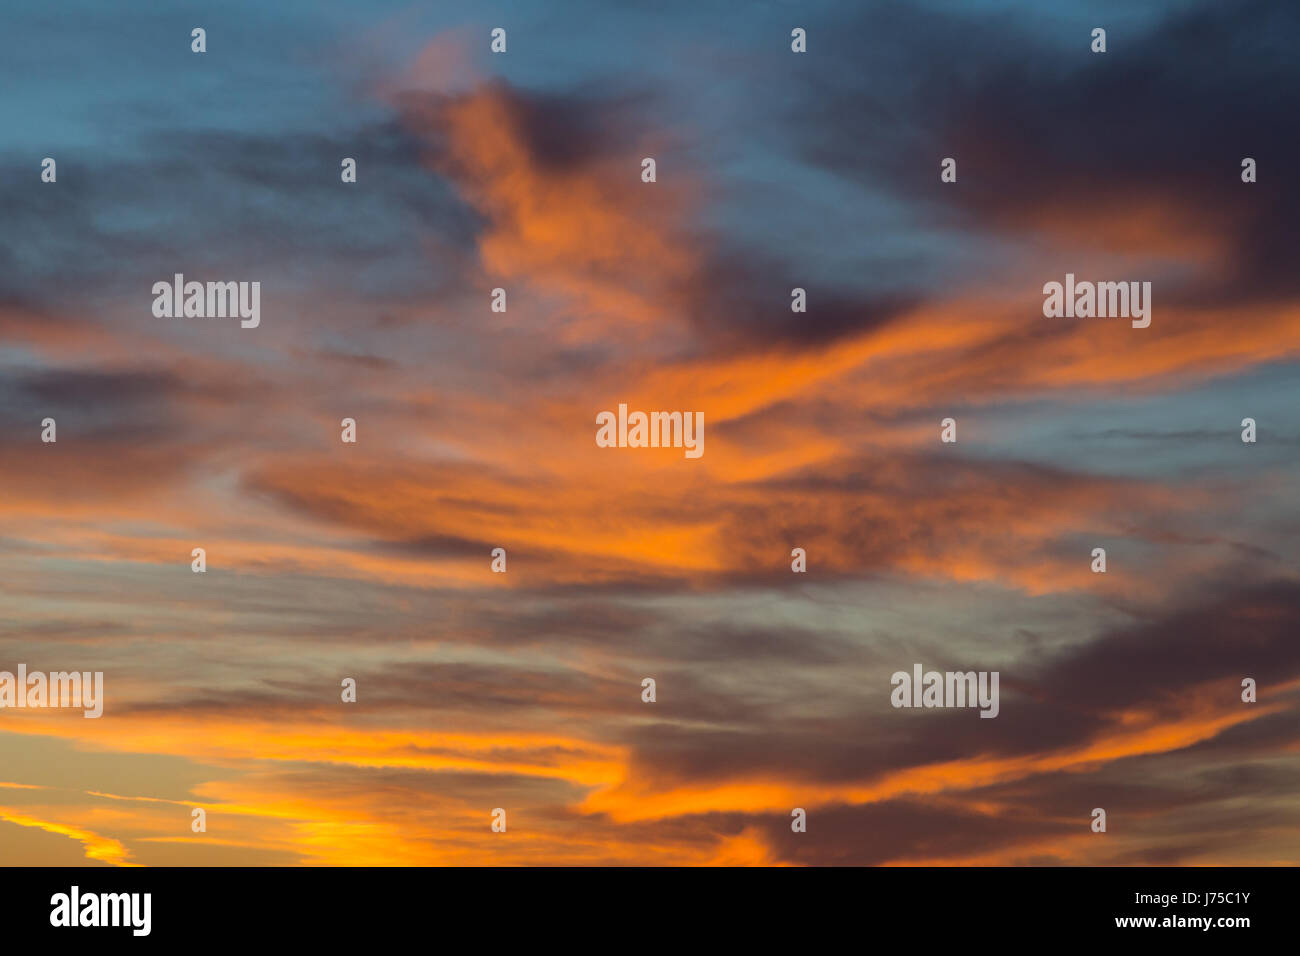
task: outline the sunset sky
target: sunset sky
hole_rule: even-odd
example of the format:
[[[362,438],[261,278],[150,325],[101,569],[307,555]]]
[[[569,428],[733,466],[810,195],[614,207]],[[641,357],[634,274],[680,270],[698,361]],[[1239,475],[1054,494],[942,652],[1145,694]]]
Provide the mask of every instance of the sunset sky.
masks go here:
[[[900,2],[115,2],[5,3],[0,31],[0,671],[104,671],[104,717],[63,709],[0,709],[0,865],[1293,864],[1300,859],[1300,132],[1300,5],[1291,2],[963,0]],[[891,708],[889,675],[912,667],[1001,673],[1001,711]],[[596,414],[618,408],[702,411],[705,452],[596,447]],[[261,282],[261,322],[153,316],[151,286],[173,278]],[[1044,318],[1042,286],[1065,278],[1152,282],[1152,320]],[[493,27],[507,29],[507,53],[488,51]],[[1089,51],[1092,28],[1107,29],[1108,52]],[[340,182],[342,158],[357,159],[357,183]],[[957,183],[940,182],[942,158],[957,159]],[[191,28],[207,30],[207,53],[191,53]],[[790,51],[792,28],[807,30],[807,54]],[[808,312],[791,312],[793,287],[807,289]],[[1241,702],[1242,678],[1258,681],[1258,702]],[[42,158],[57,160],[57,182],[40,182]],[[207,832],[191,832],[191,808],[207,810]],[[1242,183],[1242,158],[1257,160],[1258,182]],[[806,549],[807,573],[791,572],[791,549]],[[807,810],[807,833],[791,832],[793,807]]]

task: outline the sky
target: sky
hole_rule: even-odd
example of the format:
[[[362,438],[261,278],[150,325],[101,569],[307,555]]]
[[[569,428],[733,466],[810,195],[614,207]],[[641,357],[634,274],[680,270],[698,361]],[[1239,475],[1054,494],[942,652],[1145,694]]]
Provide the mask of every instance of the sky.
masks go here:
[[[1300,270],[1296,269],[1300,6],[1282,2],[687,2],[121,4],[0,2],[0,671],[103,671],[104,716],[63,708],[0,708],[0,863],[23,865],[1276,865],[1300,860],[1300,524],[1295,507],[1300,445]],[[705,453],[598,446],[595,416],[619,408],[702,412]],[[1000,712],[893,707],[891,674],[925,669],[1000,673]],[[154,315],[152,284],[186,279],[261,282],[261,321]],[[1149,280],[1152,319],[1044,317],[1044,283]]]

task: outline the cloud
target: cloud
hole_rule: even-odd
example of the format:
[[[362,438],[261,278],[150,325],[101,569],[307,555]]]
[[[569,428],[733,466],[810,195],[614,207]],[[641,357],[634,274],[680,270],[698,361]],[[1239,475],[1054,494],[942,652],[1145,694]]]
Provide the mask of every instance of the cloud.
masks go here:
[[[13,155],[13,241],[2,243],[0,478],[6,642],[32,666],[104,668],[111,694],[102,723],[50,712],[4,713],[5,744],[26,747],[4,799],[24,829],[68,836],[106,861],[219,863],[257,847],[266,863],[1101,863],[1269,860],[1295,845],[1296,814],[1287,804],[1300,664],[1290,640],[1300,609],[1286,534],[1290,462],[1246,449],[1217,419],[1164,420],[1140,400],[1162,391],[1175,418],[1200,382],[1295,359],[1300,313],[1280,252],[1295,205],[1284,177],[1295,135],[1274,120],[1294,83],[1267,104],[1249,95],[1295,73],[1277,41],[1296,15],[1249,5],[1183,11],[1138,34],[1114,29],[1106,58],[1072,46],[1047,22],[887,6],[889,16],[811,32],[818,52],[800,64],[753,25],[739,29],[710,96],[685,105],[636,50],[618,83],[575,67],[490,78],[477,31],[447,33],[387,73],[372,58],[412,22],[401,17],[363,40],[364,110],[341,99],[316,133],[271,135],[254,123],[155,134],[125,118],[122,142],[88,166],[71,159],[47,191]],[[1140,267],[1159,280],[1153,327],[1042,319],[1040,284],[1058,272]],[[268,316],[256,333],[147,315],[149,285],[159,277],[263,269]],[[1003,674],[1001,716],[892,710],[887,677],[912,664]],[[597,448],[594,415],[619,405],[704,412],[706,453]],[[1198,109],[1207,105],[1261,161],[1261,183],[1248,186]],[[1197,441],[1205,451],[1194,470],[1137,456],[1154,445]],[[210,839],[187,831],[191,798],[222,823]],[[1091,842],[1085,814],[1104,804],[1123,825]],[[486,810],[509,807],[510,839],[490,833]],[[341,155],[360,159],[356,188],[337,181]],[[1073,448],[1082,427],[1124,450]],[[937,182],[941,156],[959,157],[959,184]],[[807,835],[788,830],[793,806],[814,812]],[[1260,703],[1240,703],[1240,677],[1260,680]],[[1105,545],[1112,572],[1090,573],[1090,548]],[[358,678],[358,704],[338,701],[341,676]],[[937,441],[945,416],[959,419],[959,444]],[[1294,431],[1276,420],[1260,431],[1264,446]],[[659,183],[639,181],[645,155],[659,158]],[[488,291],[507,288],[509,312],[489,312]],[[808,288],[809,312],[790,312],[791,287]],[[58,418],[58,444],[38,441],[44,416]],[[343,416],[358,420],[358,444],[338,441]],[[807,549],[809,573],[790,573],[791,548]],[[508,574],[488,570],[493,547],[509,551]],[[660,682],[653,706],[638,697],[643,676]],[[208,572],[189,571],[195,546],[208,549]]]

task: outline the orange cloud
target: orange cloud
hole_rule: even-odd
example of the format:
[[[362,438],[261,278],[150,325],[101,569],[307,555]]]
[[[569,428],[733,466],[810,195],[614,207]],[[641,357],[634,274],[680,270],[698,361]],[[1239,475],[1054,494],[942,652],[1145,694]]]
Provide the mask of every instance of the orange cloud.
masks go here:
[[[605,814],[620,822],[662,819],[683,814],[729,811],[752,813],[788,811],[790,807],[872,803],[905,796],[928,795],[976,789],[1044,773],[1079,772],[1125,758],[1173,752],[1211,738],[1229,727],[1286,709],[1284,704],[1267,708],[1241,709],[1208,716],[1194,712],[1173,720],[1131,713],[1087,743],[1056,750],[1011,757],[979,756],[889,771],[873,782],[831,785],[810,781],[743,780],[719,784],[689,784],[655,787],[642,778],[592,792],[582,803],[583,812]]]
[[[27,815],[14,808],[0,806],[0,820],[28,827],[33,827],[79,841],[84,845],[87,859],[103,862],[118,866],[139,866],[129,861],[130,853],[119,840],[105,837],[75,825],[40,819]]]

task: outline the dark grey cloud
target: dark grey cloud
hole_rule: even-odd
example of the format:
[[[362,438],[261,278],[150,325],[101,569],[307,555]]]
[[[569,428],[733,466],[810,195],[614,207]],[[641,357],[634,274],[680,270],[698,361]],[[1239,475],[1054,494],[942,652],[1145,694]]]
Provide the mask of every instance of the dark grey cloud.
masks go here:
[[[1016,663],[994,666],[982,661],[927,662],[942,669],[1000,669],[1002,710],[996,720],[979,719],[973,710],[902,712],[887,707],[889,668],[881,668],[878,653],[863,657],[847,674],[861,696],[845,698],[842,687],[825,691],[817,717],[800,717],[785,706],[807,689],[791,679],[788,692],[755,705],[755,687],[742,681],[732,688],[716,677],[701,688],[712,697],[728,696],[742,709],[745,717],[715,728],[655,725],[630,731],[638,765],[644,772],[681,780],[721,780],[752,775],[833,782],[868,781],[900,769],[985,755],[1010,758],[1061,750],[1123,732],[1120,714],[1137,709],[1173,719],[1187,718],[1187,695],[1204,684],[1223,688],[1222,711],[1251,705],[1240,702],[1240,678],[1254,676],[1265,694],[1300,676],[1300,647],[1291,637],[1300,621],[1300,584],[1286,581],[1230,591],[1217,600],[1186,606],[1130,628],[1105,632],[1078,647],[1050,654],[1036,652]],[[1296,739],[1294,695],[1285,714],[1244,724],[1198,746],[1207,758],[1230,761],[1290,744]],[[844,677],[845,661],[824,664],[836,670]]]
[[[1300,643],[1292,639],[1300,619],[1300,585],[1292,580],[1228,587],[1217,599],[1192,603],[1161,618],[1103,636],[1056,661],[1035,682],[1046,699],[1095,712],[1143,703],[1154,704],[1204,682],[1221,681],[1228,701],[1239,699],[1241,678],[1249,677],[1274,686],[1300,676]]]
[[[432,232],[451,249],[469,249],[477,226],[476,217],[444,181],[424,167],[420,141],[398,123],[390,120],[327,135],[294,133],[278,137],[216,129],[148,134],[117,154],[93,156],[59,152],[58,183],[43,184],[28,155],[0,154],[0,204],[6,211],[0,236],[0,296],[60,307],[95,300],[105,292],[121,295],[135,290],[147,306],[151,284],[179,272],[196,279],[225,279],[232,268],[265,284],[326,283],[351,291],[390,295],[430,293],[460,280],[431,262],[423,239]],[[339,180],[343,156],[358,160],[358,183],[346,185]]]
[[[715,235],[689,285],[680,291],[686,304],[686,315],[700,339],[709,349],[722,352],[761,351],[776,348],[791,350],[814,349],[833,341],[887,326],[921,302],[925,296],[920,290],[910,293],[884,292],[870,295],[847,284],[839,286],[810,282],[794,261],[778,260],[765,251],[744,245],[743,240]],[[805,288],[808,310],[796,314],[791,308],[793,288]]]
[[[1300,291],[1300,272],[1294,268],[1300,187],[1288,172],[1300,163],[1300,130],[1280,118],[1300,113],[1300,67],[1289,39],[1300,35],[1300,6],[1266,0],[1178,8],[1146,28],[1110,32],[1107,54],[1092,54],[1082,21],[1062,22],[1058,29],[1077,31],[1072,43],[1015,18],[951,11],[941,14],[896,2],[821,39],[825,68],[809,72],[801,103],[819,104],[792,117],[808,160],[872,189],[885,185],[917,202],[920,215],[951,229],[1031,237],[1046,217],[1073,216],[1081,244],[1098,218],[1142,220],[1151,202],[1177,211],[1183,220],[1169,228],[1225,244],[1226,261],[1166,288],[1164,300],[1216,305],[1291,299]],[[898,64],[898,73],[885,79],[878,70],[853,72],[842,64],[856,59]],[[939,158],[958,158],[958,184],[939,184]],[[1243,156],[1259,161],[1259,182],[1247,186],[1239,180]],[[1123,250],[1135,255],[1152,251],[1135,245]]]
[[[899,801],[890,801],[856,807],[835,806],[820,808],[810,813],[807,832],[793,833],[789,815],[764,818],[760,824],[779,860],[804,865],[878,865],[901,859],[930,859],[1006,850],[1067,833],[1070,827],[1060,822],[1017,816],[988,816],[954,807]]]

